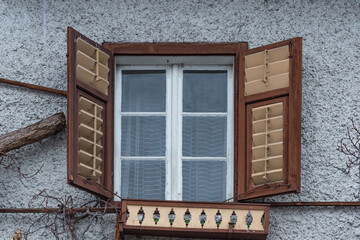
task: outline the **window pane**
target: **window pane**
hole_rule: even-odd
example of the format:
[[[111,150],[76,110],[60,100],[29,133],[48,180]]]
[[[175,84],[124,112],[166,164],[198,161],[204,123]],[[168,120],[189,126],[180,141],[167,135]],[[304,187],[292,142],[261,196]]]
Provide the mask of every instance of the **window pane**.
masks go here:
[[[165,160],[121,160],[121,196],[124,198],[148,199],[152,199],[165,200],[165,181],[166,175]]]
[[[183,112],[227,112],[227,71],[183,71]]]
[[[226,117],[206,117],[203,116],[199,117],[183,117],[183,156],[198,157],[226,157],[226,146],[227,142],[226,138],[227,122]]]
[[[166,140],[165,136],[166,121],[165,116],[121,116],[121,156],[165,156]]]
[[[166,70],[161,71],[155,70],[149,71],[139,70],[133,71],[122,71],[122,112],[165,112],[166,96]]]
[[[226,171],[227,166],[225,161],[193,161],[183,161],[183,167],[182,171],[183,175],[183,201],[224,201],[226,198]]]

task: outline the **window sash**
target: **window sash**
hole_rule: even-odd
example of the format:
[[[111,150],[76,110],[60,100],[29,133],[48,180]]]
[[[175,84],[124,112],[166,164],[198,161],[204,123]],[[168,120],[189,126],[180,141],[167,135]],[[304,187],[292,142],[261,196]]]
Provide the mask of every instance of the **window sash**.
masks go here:
[[[205,159],[210,161],[219,160],[227,162],[226,187],[226,198],[229,198],[233,196],[234,172],[234,156],[233,158],[234,150],[233,130],[234,128],[234,101],[233,94],[234,90],[233,67],[228,65],[211,65],[206,66],[202,65],[184,65],[179,67],[178,87],[178,91],[179,97],[178,101],[180,106],[179,113],[178,122],[176,123],[180,129],[178,133],[179,135],[178,139],[179,143],[178,144],[180,151],[180,160],[176,162],[181,166],[178,166],[178,182],[180,183],[178,187],[178,191],[177,195],[181,197],[172,200],[182,200],[183,189],[182,188],[183,185],[182,164],[184,160],[188,160],[195,159],[200,161]],[[223,70],[227,71],[227,112],[213,112],[209,113],[201,112],[184,112],[182,108],[183,108],[183,72],[189,70],[207,70],[211,71],[215,70],[219,71]],[[226,146],[226,157],[188,157],[182,156],[182,152],[183,148],[182,143],[182,138],[183,134],[182,129],[183,124],[182,123],[184,116],[216,116],[227,117],[227,122],[226,137],[227,141]]]
[[[115,89],[114,117],[114,185],[114,192],[119,195],[121,195],[121,160],[165,160],[166,174],[166,180],[165,199],[167,199],[167,195],[168,161],[168,152],[169,124],[169,119],[168,115],[169,111],[169,104],[166,104],[165,112],[121,112],[122,100],[122,70],[166,70],[166,103],[168,103],[170,99],[168,95],[170,78],[169,74],[170,70],[170,66],[151,66],[147,65],[145,66],[119,66],[116,68]],[[124,116],[165,116],[166,120],[165,121],[166,126],[165,130],[166,142],[165,140],[166,145],[165,156],[122,156],[121,151],[121,140],[122,142],[121,132],[122,128],[121,123],[122,123],[121,118]],[[118,196],[114,196],[114,201],[119,201],[121,200]]]
[[[114,172],[114,191],[121,195],[121,160],[127,160],[134,159],[138,160],[157,159],[166,161],[166,179],[165,200],[182,200],[182,188],[183,184],[182,173],[182,164],[183,160],[193,160],[227,161],[226,198],[233,197],[234,171],[234,142],[233,138],[234,120],[234,91],[233,66],[225,65],[213,65],[209,66],[199,65],[184,65],[174,64],[172,65],[158,65],[154,66],[148,65],[125,65],[117,66],[115,85],[115,136],[114,143],[115,147]],[[166,112],[121,112],[121,88],[122,84],[121,79],[123,70],[166,70]],[[187,70],[226,70],[228,78],[227,81],[227,112],[213,112],[209,113],[201,112],[182,112],[183,102],[183,71]],[[166,116],[166,152],[164,157],[121,156],[121,116]],[[227,123],[226,136],[227,140],[226,153],[226,157],[182,157],[182,120],[184,116],[218,116],[227,117]],[[116,196],[114,200],[120,200]]]

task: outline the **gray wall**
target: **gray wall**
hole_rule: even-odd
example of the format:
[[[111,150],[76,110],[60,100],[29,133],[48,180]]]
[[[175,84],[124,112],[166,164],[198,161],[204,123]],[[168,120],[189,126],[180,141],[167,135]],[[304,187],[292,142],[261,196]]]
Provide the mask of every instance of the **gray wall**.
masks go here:
[[[360,1],[270,1],[157,1],[153,0],[133,1],[46,1],[46,10],[43,16],[43,1],[2,0],[0,4],[0,77],[65,90],[67,82],[66,67],[66,27],[71,26],[97,42],[230,42],[247,41],[251,48],[298,36],[303,38],[302,170],[302,186],[301,193],[268,198],[267,201],[356,201],[355,196],[359,188],[355,174],[347,176],[330,165],[342,166],[345,158],[335,150],[340,138],[344,136],[349,117],[353,117],[358,123],[360,118],[358,111],[360,75]],[[16,160],[21,163],[24,172],[32,172],[43,165],[40,173],[22,185],[14,172],[0,169],[0,207],[26,207],[32,195],[44,188],[55,195],[72,195],[79,204],[93,198],[93,196],[66,184],[66,135],[65,130],[57,135],[12,152]],[[269,239],[360,239],[360,209],[353,207],[300,207],[282,208],[271,208]],[[0,134],[18,129],[59,111],[66,111],[66,97],[0,84]],[[17,228],[26,229],[38,215],[0,214],[0,239],[9,239]],[[114,218],[110,216],[104,221],[100,221],[89,230],[86,239],[108,239],[114,231]],[[35,234],[30,239],[49,239]],[[87,225],[80,222],[80,229]]]

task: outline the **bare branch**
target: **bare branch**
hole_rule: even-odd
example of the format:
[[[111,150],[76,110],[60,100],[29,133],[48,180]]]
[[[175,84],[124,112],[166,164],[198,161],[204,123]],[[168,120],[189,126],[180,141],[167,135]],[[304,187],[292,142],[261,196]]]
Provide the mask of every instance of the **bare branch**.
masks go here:
[[[64,112],[60,112],[31,125],[24,128],[19,129],[15,131],[4,134],[0,136],[0,152],[7,152],[35,142],[55,134],[61,131],[65,127],[66,123]]]
[[[29,203],[29,207],[33,204],[41,206],[47,209],[54,209],[54,207],[50,207],[50,205],[57,205],[57,211],[50,211],[46,213],[30,225],[29,229],[24,234],[25,240],[30,235],[38,231],[42,231],[41,235],[47,236],[51,235],[57,239],[65,236],[68,239],[76,240],[77,239],[86,239],[85,235],[97,219],[105,220],[104,216],[108,211],[108,207],[114,210],[115,214],[119,214],[120,210],[114,206],[108,201],[101,199],[91,200],[81,205],[81,207],[86,209],[86,213],[79,213],[73,210],[76,210],[72,196],[58,197],[48,194],[46,190],[41,190],[39,193],[33,196]],[[82,233],[77,233],[80,231],[76,228],[76,224],[85,219],[86,225]],[[102,211],[93,211],[92,209],[103,203],[104,206]]]

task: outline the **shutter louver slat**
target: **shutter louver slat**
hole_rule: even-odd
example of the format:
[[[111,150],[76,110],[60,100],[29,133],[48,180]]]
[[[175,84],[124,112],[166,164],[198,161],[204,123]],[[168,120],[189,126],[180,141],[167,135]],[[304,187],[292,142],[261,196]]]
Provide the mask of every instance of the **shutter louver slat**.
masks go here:
[[[269,63],[283,60],[288,58],[289,56],[289,49],[288,45],[281,47],[267,50],[268,59],[267,62]],[[255,66],[262,65],[264,62],[265,55],[265,51],[264,51],[253,54],[247,55],[245,59],[246,68],[250,68]]]
[[[95,169],[95,170],[91,167],[88,166],[81,163],[79,163],[78,167],[78,171],[79,175],[83,176],[87,176],[87,179],[90,179],[96,182],[99,182],[102,174],[103,173],[99,171]]]
[[[283,139],[283,133],[282,129],[278,129],[280,130],[276,130],[268,131],[268,135],[266,137],[266,133],[262,132],[258,133],[255,133],[251,136],[253,136],[253,146],[265,145],[265,143],[266,139],[267,139],[269,143],[277,142],[281,142]]]
[[[78,155],[79,163],[83,164],[84,165],[88,166],[89,169],[94,169],[92,170],[97,171],[101,172],[99,168],[102,161],[102,159],[98,157],[94,157],[94,155],[85,151],[80,149]],[[89,176],[83,176],[89,178],[91,177]]]
[[[81,137],[79,137],[79,142],[77,143],[81,146],[79,146],[80,149],[84,149],[85,151],[89,152],[89,149],[93,149],[92,148],[94,145],[95,144],[91,141],[85,138]],[[96,144],[95,146],[96,146],[97,153],[98,155],[103,148],[100,144]]]
[[[246,84],[247,83],[258,80],[263,80],[264,82],[264,74],[267,78],[271,77],[275,77],[278,75],[288,75],[289,71],[289,60],[288,59],[270,63],[266,63],[266,64],[250,68],[249,68],[245,70],[247,82],[246,80]]]
[[[91,124],[91,122],[95,119],[96,119],[97,127],[98,128],[99,128],[103,121],[101,118],[93,117],[91,114],[84,110],[80,110],[79,113],[79,118],[83,120],[82,121],[86,124]]]
[[[85,124],[81,123],[79,126],[79,136],[81,136],[91,141],[95,141],[93,140],[96,139],[96,142],[100,140],[103,134],[102,132],[95,130],[91,127]]]
[[[96,63],[95,59],[92,58],[79,50],[78,49],[76,57],[77,61],[77,65],[81,64],[85,69],[89,69],[90,70],[95,68]]]

